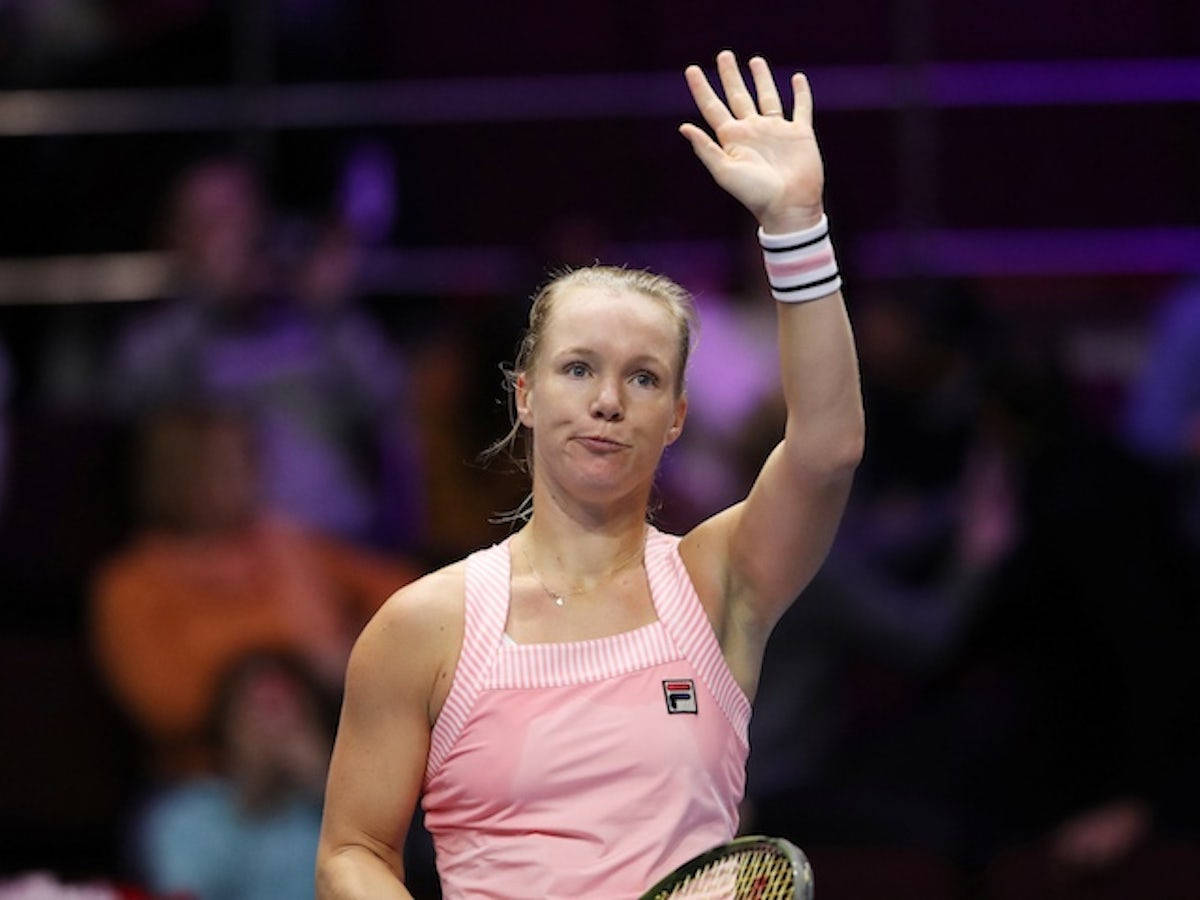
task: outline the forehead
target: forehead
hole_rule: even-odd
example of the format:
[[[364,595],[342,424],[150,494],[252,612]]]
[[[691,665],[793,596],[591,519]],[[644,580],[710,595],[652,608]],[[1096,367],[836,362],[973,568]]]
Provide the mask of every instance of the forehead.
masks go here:
[[[680,339],[680,324],[664,302],[636,291],[606,286],[579,285],[565,287],[555,298],[546,329],[546,349],[552,353],[568,345],[625,348],[662,357],[665,361],[675,357]]]

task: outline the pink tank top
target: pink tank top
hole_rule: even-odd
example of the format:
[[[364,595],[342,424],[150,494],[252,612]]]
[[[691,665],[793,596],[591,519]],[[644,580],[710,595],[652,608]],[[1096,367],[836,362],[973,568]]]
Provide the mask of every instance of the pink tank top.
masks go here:
[[[750,704],[728,669],[712,628],[678,553],[679,538],[649,529],[644,560],[658,621],[628,632],[581,642],[519,645],[504,637],[510,591],[510,555],[507,541],[467,558],[464,640],[453,682],[432,733],[422,801],[426,825],[433,836],[445,898],[634,898],[683,861],[734,836],[744,786]]]

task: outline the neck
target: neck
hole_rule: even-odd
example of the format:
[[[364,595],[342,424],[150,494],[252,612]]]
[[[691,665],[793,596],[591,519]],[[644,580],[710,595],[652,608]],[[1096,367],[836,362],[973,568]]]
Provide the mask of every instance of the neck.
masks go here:
[[[519,549],[542,577],[552,578],[562,590],[585,588],[640,560],[646,534],[645,504],[622,504],[599,511],[592,508],[567,507],[556,502],[550,492],[534,490],[534,514],[518,535]]]

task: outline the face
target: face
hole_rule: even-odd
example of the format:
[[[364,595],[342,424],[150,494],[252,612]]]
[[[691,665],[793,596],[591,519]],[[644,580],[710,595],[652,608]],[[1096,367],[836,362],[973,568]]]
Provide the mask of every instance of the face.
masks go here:
[[[679,327],[669,310],[660,302],[635,292],[596,286],[568,286],[555,298],[536,361],[518,380],[516,396],[519,420],[533,432],[534,478],[550,478],[583,502],[611,500],[648,492],[663,449],[679,436],[686,411],[686,399],[676,394]]]
[[[255,253],[262,216],[252,176],[235,167],[217,164],[194,173],[183,189],[175,238],[179,250],[193,277],[217,298],[237,300],[248,288],[256,260]]]

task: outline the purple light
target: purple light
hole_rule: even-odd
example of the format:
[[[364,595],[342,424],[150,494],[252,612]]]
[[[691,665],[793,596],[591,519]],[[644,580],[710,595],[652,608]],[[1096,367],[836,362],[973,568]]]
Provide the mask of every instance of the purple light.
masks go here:
[[[1145,228],[1137,229],[1053,230],[928,230],[908,232],[890,231],[871,233],[860,239],[855,249],[856,270],[865,277],[890,277],[920,274],[935,276],[997,276],[1103,274],[1169,274],[1200,272],[1200,228]]]
[[[0,91],[0,135],[220,131],[250,127],[275,129],[445,123],[617,119],[693,116],[694,107],[677,72],[450,79],[421,81],[276,85],[255,90],[223,88],[58,91]],[[1080,104],[1187,103],[1200,101],[1200,59],[1132,59],[1099,61],[927,63],[909,68],[883,65],[817,67],[808,71],[820,111],[884,110],[922,104],[935,108]]]
[[[1113,61],[1068,61],[989,63],[938,63],[925,68],[924,86],[927,102],[936,107],[1019,106],[1074,104],[1114,104],[1152,102],[1187,102],[1200,100],[1200,61],[1185,59],[1148,59]]]

